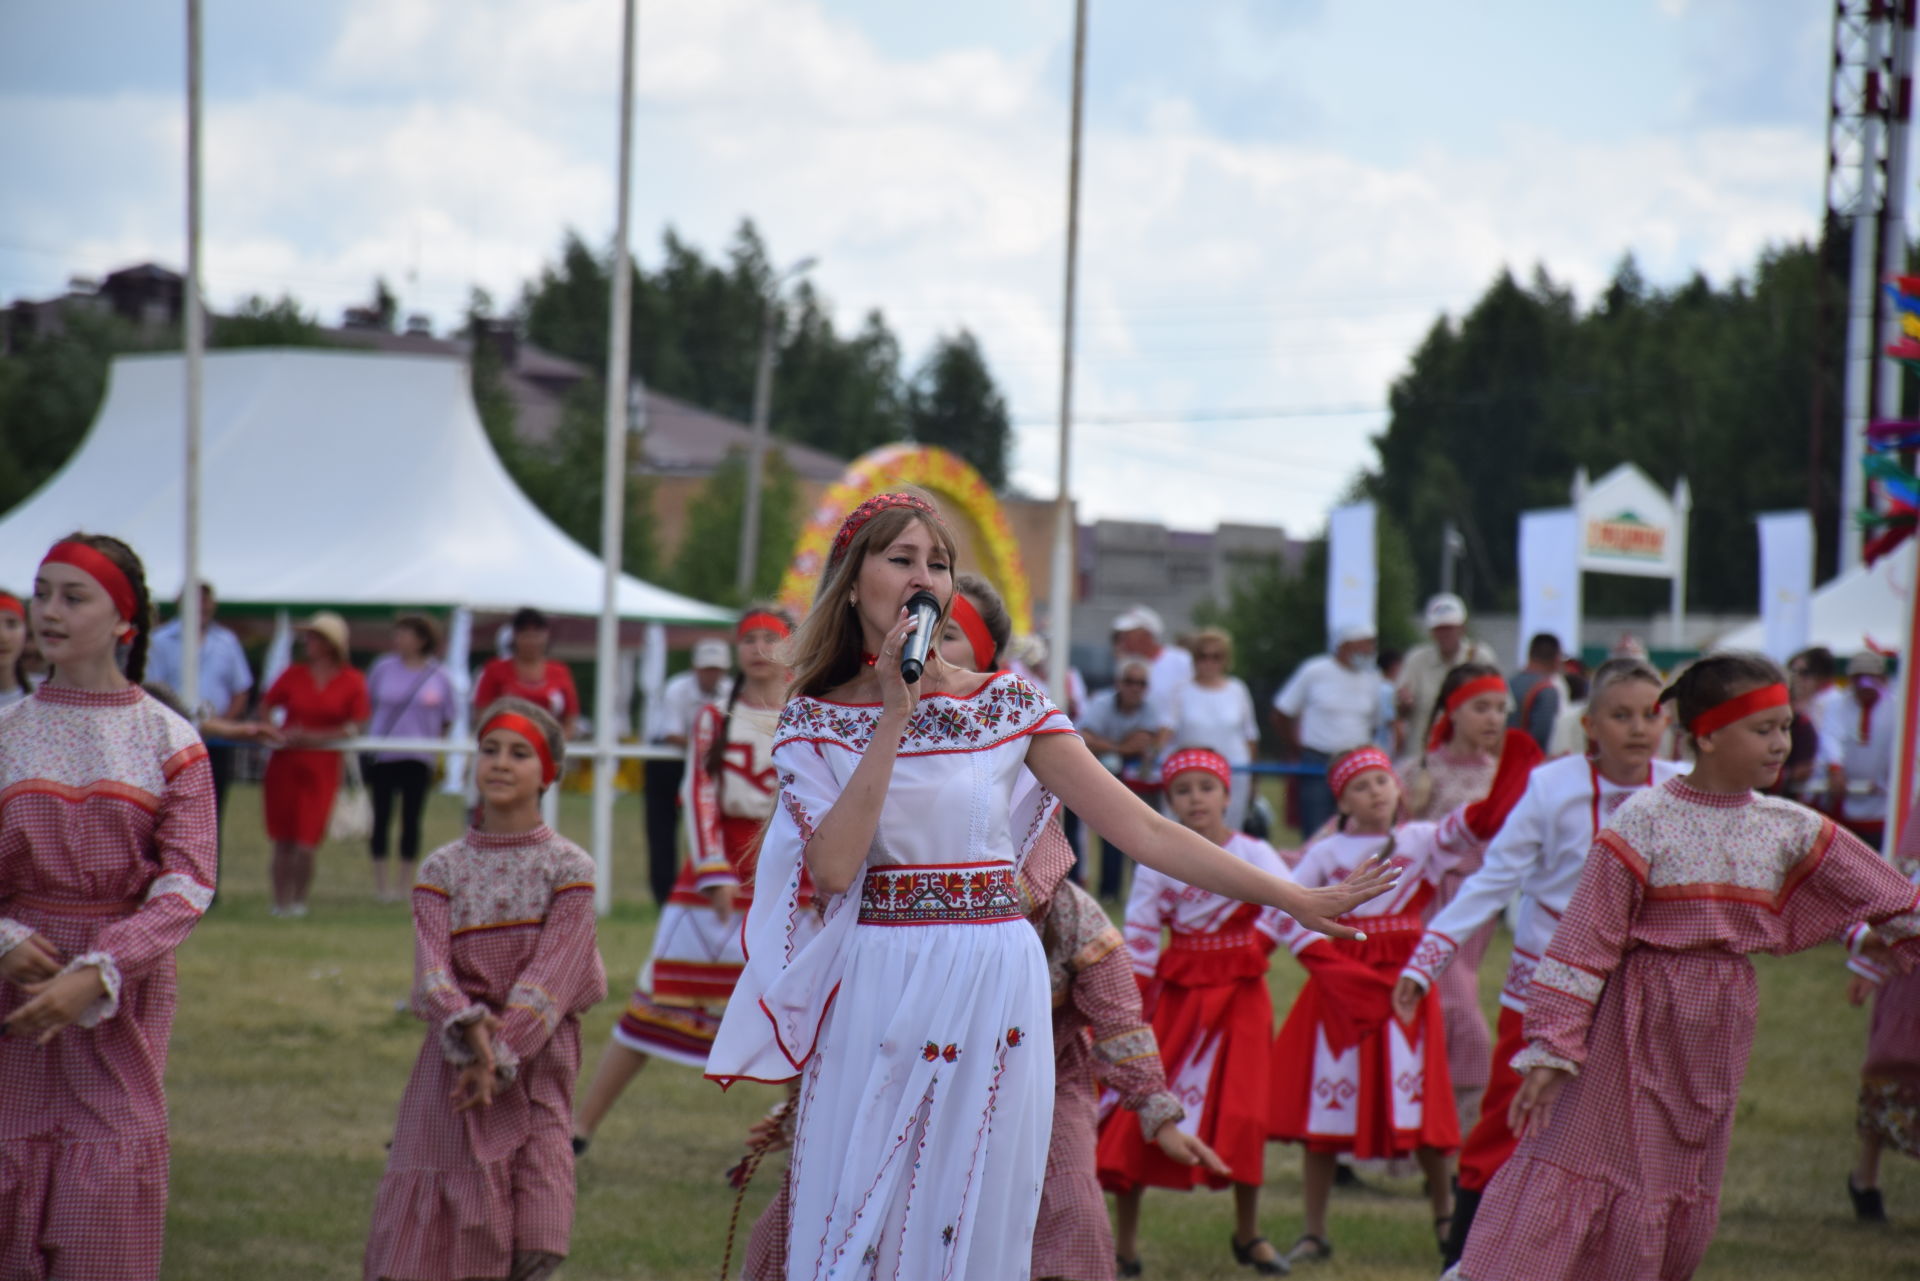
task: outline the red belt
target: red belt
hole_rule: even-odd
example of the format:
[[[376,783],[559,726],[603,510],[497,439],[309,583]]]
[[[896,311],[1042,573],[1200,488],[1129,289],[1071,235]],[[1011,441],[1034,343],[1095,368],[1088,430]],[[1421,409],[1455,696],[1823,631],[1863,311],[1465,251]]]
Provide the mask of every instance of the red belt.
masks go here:
[[[1002,862],[949,865],[928,865],[870,868],[862,884],[859,923],[888,926],[965,923],[985,924],[1023,919],[1012,865]]]
[[[1402,913],[1396,915],[1376,917],[1363,916],[1350,914],[1339,918],[1338,923],[1366,934],[1369,938],[1395,932],[1425,932],[1425,924],[1419,913]]]
[[[6,906],[18,905],[58,915],[88,917],[126,916],[142,907],[143,899],[136,898],[114,901],[28,893],[16,893],[4,901]]]
[[[1214,933],[1172,933],[1167,948],[1168,952],[1207,952],[1236,950],[1256,944],[1259,936],[1251,929],[1230,932]]]

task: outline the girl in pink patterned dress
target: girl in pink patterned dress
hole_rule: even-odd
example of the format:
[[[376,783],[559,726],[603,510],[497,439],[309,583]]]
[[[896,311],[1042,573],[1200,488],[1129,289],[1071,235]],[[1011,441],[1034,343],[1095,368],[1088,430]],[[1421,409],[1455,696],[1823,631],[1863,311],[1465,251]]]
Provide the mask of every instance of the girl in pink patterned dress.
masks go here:
[[[571,1130],[572,1096],[580,1064],[579,1015],[606,995],[606,978],[595,943],[592,859],[539,820],[539,796],[554,780],[563,742],[558,722],[530,702],[509,697],[483,712],[475,770],[481,801],[481,825],[423,861],[413,893],[416,940],[414,1007],[430,1028],[403,1097],[388,1163],[376,1200],[364,1267],[365,1281],[537,1281],[556,1271],[567,1253],[575,1201]]]
[[[1879,1179],[1882,1154],[1887,1150],[1920,1160],[1920,969],[1890,976],[1888,967],[1862,953],[1872,945],[1866,926],[1857,924],[1849,933],[1851,978],[1846,995],[1856,1007],[1873,994],[1873,1005],[1858,1098],[1856,1125],[1858,1143],[1856,1162],[1848,1177],[1848,1191],[1857,1217],[1866,1223],[1887,1221]],[[1896,850],[1895,866],[1920,885],[1920,821],[1910,817]]]
[[[1510,1111],[1521,1144],[1488,1186],[1454,1278],[1541,1281],[1683,1281],[1694,1274],[1713,1237],[1733,1116],[1754,1033],[1758,995],[1748,952],[1790,953],[1836,938],[1862,919],[1876,929],[1891,964],[1906,970],[1920,954],[1920,893],[1873,851],[1811,809],[1754,791],[1773,782],[1789,749],[1790,698],[1779,667],[1758,655],[1720,654],[1701,659],[1660,697],[1674,701],[1697,753],[1693,772],[1643,792],[1620,807],[1599,835],[1568,909],[1531,981],[1524,1027],[1528,1045],[1513,1061],[1526,1077]]]
[[[1505,740],[1511,698],[1508,683],[1495,666],[1466,662],[1447,674],[1433,712],[1432,731],[1423,753],[1400,768],[1408,789],[1408,818],[1436,822],[1458,807],[1485,798],[1491,786]],[[1479,968],[1497,927],[1490,921],[1462,942],[1454,962],[1438,981],[1450,1078],[1462,1131],[1473,1125],[1490,1076],[1491,1034],[1479,1001]],[[1440,881],[1427,911],[1429,921],[1448,905],[1480,863],[1479,851],[1467,853]]]
[[[168,1185],[168,1128],[163,1082],[176,993],[173,953],[212,900],[217,856],[213,782],[205,748],[193,727],[140,689],[152,612],[142,566],[132,551],[116,539],[76,534],[50,550],[35,580],[31,625],[54,674],[36,693],[0,717],[0,1034],[0,1276],[38,1281],[151,1281],[159,1276]],[[124,672],[116,652],[128,645]]]

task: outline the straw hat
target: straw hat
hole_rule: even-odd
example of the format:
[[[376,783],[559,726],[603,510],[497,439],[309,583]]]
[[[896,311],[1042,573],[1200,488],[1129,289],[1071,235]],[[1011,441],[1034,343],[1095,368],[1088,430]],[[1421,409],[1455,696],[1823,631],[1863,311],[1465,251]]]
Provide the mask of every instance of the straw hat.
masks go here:
[[[332,611],[322,609],[300,624],[300,630],[317,634],[331,645],[340,661],[345,662],[350,654],[348,624],[342,616]]]

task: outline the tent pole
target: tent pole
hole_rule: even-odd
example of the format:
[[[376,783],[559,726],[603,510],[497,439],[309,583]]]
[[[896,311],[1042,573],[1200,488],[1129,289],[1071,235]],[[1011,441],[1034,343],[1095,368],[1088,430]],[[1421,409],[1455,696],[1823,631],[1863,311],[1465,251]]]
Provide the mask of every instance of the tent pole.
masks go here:
[[[202,625],[199,584],[201,493],[201,454],[204,329],[201,290],[201,45],[201,0],[186,0],[187,47],[186,270],[183,305],[185,376],[184,543],[180,616],[182,623],[181,688],[177,693],[190,715],[197,715],[200,707],[200,658]]]
[[[1058,474],[1053,554],[1050,578],[1050,649],[1047,681],[1050,694],[1060,708],[1069,708],[1071,693],[1071,611],[1074,583],[1074,526],[1069,482],[1080,182],[1086,28],[1086,0],[1076,0],[1069,160],[1059,420]]]
[[[603,916],[612,906],[613,809],[616,760],[612,754],[615,745],[618,633],[617,596],[621,571],[628,455],[631,267],[629,245],[631,130],[637,0],[623,0],[616,213],[604,433],[601,557],[604,565],[603,598],[597,638],[592,811],[592,835],[596,872],[596,909]]]

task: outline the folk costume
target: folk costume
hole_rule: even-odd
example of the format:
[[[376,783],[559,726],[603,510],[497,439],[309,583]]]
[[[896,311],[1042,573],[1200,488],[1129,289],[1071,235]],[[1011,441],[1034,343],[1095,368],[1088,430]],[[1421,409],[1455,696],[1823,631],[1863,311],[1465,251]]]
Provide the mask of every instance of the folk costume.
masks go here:
[[[23,1035],[0,1037],[0,1277],[148,1281],[159,1276],[168,1188],[168,1119],[163,1083],[176,996],[174,953],[212,901],[218,860],[214,784],[206,750],[195,728],[135,685],[104,693],[47,684],[0,716],[0,954],[39,934],[65,959],[67,972],[97,965],[106,995],[43,1047]],[[0,988],[0,1022],[30,998],[11,983]],[[96,552],[104,567],[80,565],[99,578],[119,571]]]
[[[1848,968],[1872,980],[1876,986],[1861,1077],[1856,1126],[1861,1136],[1875,1140],[1885,1149],[1920,1160],[1920,969],[1897,974],[1858,953],[1868,931],[1859,923],[1848,934],[1850,956]],[[1909,820],[1896,853],[1896,867],[1920,886],[1920,823]]]
[[[805,845],[859,763],[881,708],[798,695],[783,710],[772,751],[782,788],[761,849],[755,898],[745,928],[747,965],[709,1057],[707,1074],[717,1080],[799,1081],[788,1264],[792,1278],[878,1276],[1026,1278],[1050,1130],[1053,1087],[1051,1034],[1044,955],[1020,908],[1014,867],[1040,836],[1058,803],[1041,788],[1015,789],[1033,735],[1074,732],[1066,716],[1024,679],[1002,672],[966,695],[924,694],[905,731],[859,891],[829,897],[809,937],[800,895]]]
[[[375,1203],[364,1267],[366,1281],[455,1281],[546,1276],[568,1252],[575,1200],[571,1131],[572,1098],[581,1059],[579,1016],[605,996],[607,981],[595,943],[593,860],[544,825],[523,833],[495,834],[475,830],[424,859],[413,894],[416,947],[413,1007],[430,1028],[402,1098],[388,1164]],[[502,1021],[493,1038],[498,1090],[489,1104],[456,1113],[450,1098],[462,1068],[474,1059],[463,1028],[490,1013]]]
[[[1267,1125],[1264,1090],[1271,1071],[1272,1004],[1266,981],[1272,951],[1279,942],[1292,940],[1299,928],[1287,915],[1191,886],[1145,866],[1136,867],[1124,923],[1125,943],[1174,1099],[1184,1111],[1182,1127],[1213,1149],[1232,1170],[1232,1179],[1172,1160],[1150,1142],[1152,1116],[1111,1115],[1101,1129],[1098,1164],[1101,1186],[1118,1193],[1149,1186],[1183,1189],[1262,1183]],[[1229,853],[1281,879],[1293,879],[1276,851],[1264,841],[1235,832],[1223,846]],[[1193,768],[1215,773],[1226,787],[1232,768],[1219,753],[1203,749],[1177,752],[1163,766],[1167,781]]]
[[[1339,940],[1298,933],[1291,944],[1309,976],[1275,1041],[1276,1070],[1271,1093],[1272,1138],[1301,1143],[1313,1152],[1349,1153],[1360,1159],[1407,1157],[1422,1148],[1452,1151],[1460,1138],[1449,1073],[1441,1002],[1428,991],[1411,1022],[1404,1025],[1391,1011],[1391,987],[1423,934],[1425,912],[1446,876],[1475,862],[1521,793],[1539,751],[1521,731],[1510,731],[1489,796],[1448,813],[1440,822],[1403,822],[1386,836],[1337,833],[1311,845],[1293,875],[1308,888],[1340,882],[1385,850],[1390,864],[1403,869],[1396,889],[1359,907],[1342,922],[1368,935],[1364,940]],[[1367,748],[1342,759],[1329,781],[1337,797],[1364,772],[1392,769],[1383,752]]]
[[[780,709],[757,707],[735,700],[728,710],[705,703],[695,712],[682,795],[690,851],[661,914],[649,961],[642,969],[627,1007],[612,1033],[615,1040],[635,1051],[704,1069],[715,1032],[746,960],[742,948],[742,918],[752,904],[755,853],[762,828],[774,811],[778,772],[770,756]],[[703,893],[718,886],[734,886],[734,913],[721,918]],[[767,614],[750,614],[740,627],[772,627],[787,635],[787,624]],[[722,771],[715,775],[706,768],[713,744],[725,737]],[[811,907],[811,882],[802,885],[801,908]]]
[[[1516,892],[1521,897],[1513,950],[1499,1000],[1498,1040],[1491,1054],[1489,1085],[1480,1114],[1459,1157],[1459,1187],[1469,1195],[1482,1191],[1517,1143],[1506,1117],[1522,1078],[1510,1063],[1523,1047],[1522,1024],[1529,981],[1569,904],[1597,832],[1621,805],[1650,786],[1678,775],[1684,767],[1670,762],[1653,761],[1644,780],[1631,785],[1614,784],[1600,774],[1597,764],[1588,758],[1563,757],[1537,767],[1528,778],[1526,789],[1485,852],[1479,867],[1431,922],[1402,972],[1429,989],[1445,990],[1447,976],[1458,970],[1466,943],[1492,927]]]
[[[1758,996],[1748,952],[1787,954],[1836,938],[1861,919],[1876,926],[1903,970],[1920,954],[1920,892],[1873,852],[1821,815],[1782,798],[1703,791],[1676,777],[1629,800],[1600,832],[1568,908],[1527,988],[1524,1049],[1514,1060],[1516,1070],[1548,1065],[1572,1073],[1544,1128],[1527,1136],[1488,1186],[1455,1276],[1477,1280],[1578,1281],[1693,1276],[1713,1236],[1734,1110],[1752,1045]]]

